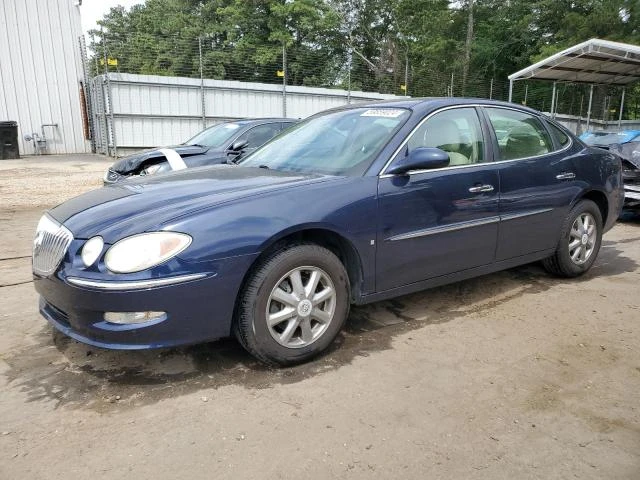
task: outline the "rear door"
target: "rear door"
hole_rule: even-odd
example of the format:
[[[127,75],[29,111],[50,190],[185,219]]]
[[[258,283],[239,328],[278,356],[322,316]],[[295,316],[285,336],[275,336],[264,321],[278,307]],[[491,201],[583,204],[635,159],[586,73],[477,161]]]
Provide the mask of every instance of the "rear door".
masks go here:
[[[394,160],[398,160],[416,147],[436,147],[449,152],[450,166],[439,169],[412,172],[402,175],[380,175],[378,188],[379,222],[376,268],[376,290],[383,291],[428,279],[491,263],[494,259],[498,227],[498,175],[495,165],[487,161],[490,157],[485,139],[488,131],[484,130],[474,107],[458,107],[437,112],[423,122],[411,135]]]
[[[499,261],[555,248],[558,242],[561,225],[569,210],[572,200],[580,190],[576,175],[573,156],[569,154],[571,139],[560,130],[535,115],[520,110],[498,107],[483,107],[487,120],[494,133],[495,150],[500,179],[500,223],[495,261]]]

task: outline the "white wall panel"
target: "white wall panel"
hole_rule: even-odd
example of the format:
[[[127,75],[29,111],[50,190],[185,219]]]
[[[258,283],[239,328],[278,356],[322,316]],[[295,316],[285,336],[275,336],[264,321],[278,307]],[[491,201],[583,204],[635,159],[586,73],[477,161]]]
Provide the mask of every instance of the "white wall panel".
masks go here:
[[[78,38],[81,34],[80,11],[73,0],[0,0],[0,120],[14,120],[18,122],[21,155],[33,153],[33,146],[23,140],[24,135],[36,132],[42,136],[42,124],[57,123],[58,128],[45,130],[48,145],[47,153],[82,153],[90,151],[90,144],[84,139],[79,90],[83,77]]]
[[[112,73],[109,77],[111,85],[116,139],[120,155],[132,149],[175,144],[185,141],[203,128],[202,113],[202,92],[200,79]],[[283,117],[283,98],[281,85],[215,80],[204,80],[204,100],[207,126],[229,119],[271,117]],[[347,104],[347,91],[330,89],[287,86],[287,118],[303,118],[323,110]],[[403,98],[398,96],[364,92],[351,92],[351,103],[376,100]]]

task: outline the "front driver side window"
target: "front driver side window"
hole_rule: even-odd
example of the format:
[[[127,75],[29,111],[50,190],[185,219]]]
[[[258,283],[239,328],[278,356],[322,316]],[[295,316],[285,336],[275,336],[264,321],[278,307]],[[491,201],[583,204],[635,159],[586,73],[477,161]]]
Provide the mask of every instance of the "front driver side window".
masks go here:
[[[408,142],[409,151],[419,147],[436,147],[448,153],[451,166],[481,163],[484,161],[484,145],[480,123],[475,109],[471,107],[465,107],[446,110],[435,114],[424,123],[413,133]]]
[[[551,152],[553,148],[551,138],[541,122],[532,115],[514,110],[495,108],[485,108],[497,138],[501,160],[510,160],[538,156]]]
[[[277,134],[280,130],[280,123],[272,123],[270,124],[265,124],[254,127],[241,135],[234,143],[246,140],[248,142],[245,148],[256,148],[265,143]]]

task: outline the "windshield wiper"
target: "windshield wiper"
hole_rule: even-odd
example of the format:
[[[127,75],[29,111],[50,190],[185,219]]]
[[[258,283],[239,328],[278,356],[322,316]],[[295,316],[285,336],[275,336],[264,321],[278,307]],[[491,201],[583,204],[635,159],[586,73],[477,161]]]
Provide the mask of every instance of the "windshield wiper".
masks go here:
[[[265,169],[270,169],[270,167],[266,165],[262,164],[264,165],[259,165],[258,168]]]

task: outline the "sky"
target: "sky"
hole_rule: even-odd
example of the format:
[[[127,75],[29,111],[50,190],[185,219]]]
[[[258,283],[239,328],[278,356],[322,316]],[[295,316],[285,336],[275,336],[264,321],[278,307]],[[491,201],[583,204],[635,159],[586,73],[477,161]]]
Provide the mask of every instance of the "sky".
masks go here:
[[[97,21],[101,19],[111,8],[121,5],[128,9],[132,6],[136,4],[144,3],[144,0],[83,0],[80,10],[82,21],[82,29],[85,34],[89,30],[97,27]]]

